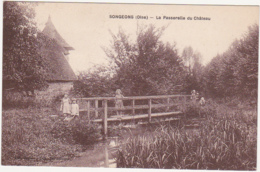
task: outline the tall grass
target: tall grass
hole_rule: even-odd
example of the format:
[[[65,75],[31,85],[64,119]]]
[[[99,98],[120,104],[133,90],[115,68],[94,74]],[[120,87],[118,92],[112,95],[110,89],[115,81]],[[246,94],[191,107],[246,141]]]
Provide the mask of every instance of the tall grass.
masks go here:
[[[200,129],[195,129],[175,128],[168,126],[162,126],[157,129],[154,135],[148,136],[139,136],[130,138],[127,143],[118,151],[117,158],[117,167],[138,168],[155,168],[178,169],[210,169],[233,170],[255,170],[256,168],[257,145],[256,136],[256,129],[257,125],[256,121],[256,112],[247,112],[240,110],[233,110],[221,105],[211,103],[199,111],[206,117],[206,120],[200,122]],[[197,108],[195,107],[189,107],[187,112],[192,113],[191,108]]]

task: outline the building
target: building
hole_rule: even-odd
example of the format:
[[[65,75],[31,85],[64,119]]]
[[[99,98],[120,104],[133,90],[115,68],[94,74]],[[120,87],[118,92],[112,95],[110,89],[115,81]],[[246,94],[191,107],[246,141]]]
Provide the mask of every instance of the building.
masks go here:
[[[41,46],[40,50],[43,58],[47,65],[46,72],[46,79],[48,83],[48,88],[40,91],[35,91],[36,98],[41,98],[48,99],[62,95],[69,92],[73,87],[73,81],[77,80],[77,78],[68,62],[69,58],[69,51],[75,49],[69,45],[61,36],[56,29],[52,22],[50,16],[42,32],[47,38],[46,42]]]

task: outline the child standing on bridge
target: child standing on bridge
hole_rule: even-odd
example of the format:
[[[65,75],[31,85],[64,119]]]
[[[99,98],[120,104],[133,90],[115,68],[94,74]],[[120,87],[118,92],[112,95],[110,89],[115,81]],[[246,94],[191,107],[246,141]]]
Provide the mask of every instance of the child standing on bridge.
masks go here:
[[[191,93],[191,98],[194,103],[198,100],[199,94],[196,90],[192,90]]]
[[[204,98],[205,97],[201,97],[200,101],[199,102],[200,105],[203,106],[207,103],[206,102]]]
[[[123,100],[119,99],[118,101],[118,98],[123,98],[124,96],[123,97],[122,92],[119,88],[118,90],[117,88],[115,98],[116,98],[115,102],[115,106],[116,108],[120,108],[120,109],[124,107],[123,102]],[[117,109],[117,116],[120,117],[122,113],[122,111],[120,110],[118,111]]]

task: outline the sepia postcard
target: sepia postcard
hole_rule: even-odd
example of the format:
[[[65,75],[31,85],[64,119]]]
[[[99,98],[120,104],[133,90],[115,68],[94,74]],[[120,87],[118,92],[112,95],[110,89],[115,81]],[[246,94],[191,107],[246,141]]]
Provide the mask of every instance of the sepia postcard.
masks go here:
[[[259,5],[255,4],[176,4],[170,2],[142,3],[122,2],[91,2],[3,1],[2,83],[1,152],[1,170],[66,170],[103,170],[122,168],[129,170],[153,169],[167,170],[233,170],[254,171],[258,170],[257,145],[258,66],[259,38]]]

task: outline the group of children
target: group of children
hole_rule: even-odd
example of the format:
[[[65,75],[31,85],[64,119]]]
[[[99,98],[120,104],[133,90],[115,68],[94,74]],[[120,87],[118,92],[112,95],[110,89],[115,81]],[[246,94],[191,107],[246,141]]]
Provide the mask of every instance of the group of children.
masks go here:
[[[191,98],[195,103],[199,98],[199,94],[196,90],[192,90],[191,93]],[[199,101],[199,104],[202,106],[204,106],[206,102],[204,98],[205,97],[201,97]]]
[[[70,99],[67,94],[65,94],[61,102],[60,112],[61,110],[66,118],[63,120],[68,121],[69,121],[79,116],[79,107],[77,103],[75,98],[72,98],[70,102]],[[71,102],[73,103],[70,103]]]
[[[79,116],[79,107],[77,103],[75,98],[70,99],[68,96],[68,94],[65,94],[61,102],[60,112],[61,110],[66,118],[63,120],[68,121],[69,121]],[[122,98],[125,97],[122,95],[122,91],[119,89],[117,89],[116,92],[115,99],[116,97],[115,103],[115,107],[121,109],[124,107]],[[120,110],[117,111],[117,116],[120,117],[122,111]],[[72,102],[71,104],[69,103]]]

